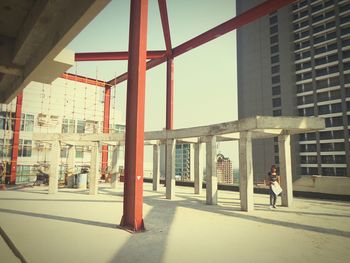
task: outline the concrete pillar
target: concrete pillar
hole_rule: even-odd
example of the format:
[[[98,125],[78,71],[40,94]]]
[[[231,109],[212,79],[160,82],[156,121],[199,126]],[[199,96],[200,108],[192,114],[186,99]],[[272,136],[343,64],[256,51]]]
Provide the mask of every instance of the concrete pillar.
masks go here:
[[[167,152],[166,153],[166,199],[171,199],[176,196],[175,195],[175,150],[176,140],[174,139],[168,139],[166,143],[167,143],[166,148]]]
[[[75,162],[76,150],[75,146],[70,146],[68,150],[67,165],[67,187],[72,188],[74,185],[74,177],[73,175],[75,171]]]
[[[202,143],[197,143],[195,144],[194,145],[194,193],[196,194],[200,194],[202,189],[203,179],[203,158]]]
[[[293,203],[293,194],[292,179],[291,160],[290,135],[288,134],[283,134],[278,137],[279,151],[280,170],[281,182],[281,186],[283,190],[282,193],[282,206],[290,207]]]
[[[91,160],[89,176],[89,193],[90,195],[94,195],[98,194],[98,181],[100,176],[98,170],[98,161],[99,145],[98,143],[94,143],[94,144],[92,147],[91,156]]]
[[[153,189],[154,191],[158,191],[159,189],[160,169],[160,160],[159,155],[160,149],[159,145],[155,144],[157,145],[153,145]]]
[[[253,178],[253,170],[252,149],[252,145],[251,132],[240,132],[239,151],[239,161],[240,183],[240,191],[241,211],[252,211],[254,208],[253,195],[254,191]]]
[[[112,155],[112,159],[111,166],[112,166],[111,173],[111,187],[112,189],[116,189],[118,184],[117,185],[118,175],[118,159],[119,151],[119,147],[118,145],[114,147]]]
[[[49,194],[53,194],[58,192],[58,172],[60,157],[60,145],[59,141],[54,141],[51,146],[50,159],[49,179],[49,187],[48,192]]]
[[[206,148],[206,203],[211,205],[213,204],[217,204],[217,193],[218,195],[217,188],[217,183],[216,162],[216,136],[209,136],[207,137]]]

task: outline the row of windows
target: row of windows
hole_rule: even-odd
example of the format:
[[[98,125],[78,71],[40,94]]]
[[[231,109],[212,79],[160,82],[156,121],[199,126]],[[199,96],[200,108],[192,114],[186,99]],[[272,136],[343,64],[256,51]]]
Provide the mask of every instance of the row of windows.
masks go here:
[[[344,130],[335,130],[331,131],[321,131],[320,134],[320,140],[339,139],[343,139],[344,137]],[[299,141],[307,141],[316,140],[316,133],[314,132],[309,133],[299,134]],[[344,150],[344,143],[333,143],[332,146],[332,150]],[[330,145],[331,144],[328,143],[324,144],[324,147],[329,147]],[[348,130],[348,134],[350,135],[350,130]],[[322,143],[321,145],[321,151],[322,149]],[[322,150],[326,151],[325,149]]]
[[[318,106],[318,114],[321,115],[327,114],[334,113],[342,112],[342,107],[341,103],[334,103],[336,104],[324,105]]]
[[[76,146],[75,149],[75,158],[84,158],[84,147],[80,146]],[[68,157],[69,147],[67,146],[63,146],[65,147],[61,147],[60,153],[60,157],[62,158],[66,158]]]
[[[30,140],[25,140],[21,139],[19,140],[18,151],[18,156],[21,157],[31,157],[32,153],[32,141]],[[5,157],[10,158],[12,155],[12,140],[6,140],[0,139],[0,157],[3,158]]]
[[[346,176],[346,168],[339,168],[327,167],[323,167],[321,170],[322,175],[327,176]],[[304,175],[318,175],[318,168],[314,167],[302,167],[301,169],[301,173]]]

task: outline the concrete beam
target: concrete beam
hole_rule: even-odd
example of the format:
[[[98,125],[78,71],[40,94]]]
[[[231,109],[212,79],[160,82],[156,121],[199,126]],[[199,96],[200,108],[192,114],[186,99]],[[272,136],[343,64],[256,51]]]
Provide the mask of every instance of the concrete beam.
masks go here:
[[[218,195],[217,184],[216,162],[216,136],[212,136],[208,138],[208,142],[206,144],[206,203],[210,205],[214,205],[217,204]]]
[[[279,152],[280,170],[281,186],[283,190],[282,195],[282,206],[291,207],[293,203],[293,191],[292,172],[291,155],[290,136],[287,132],[283,134],[278,137]]]
[[[153,145],[153,189],[154,191],[158,191],[159,189],[160,171],[160,146],[158,145]]]
[[[169,139],[168,141],[167,139],[166,152],[166,199],[173,199],[175,196],[175,154],[176,140],[172,139]]]
[[[99,173],[98,164],[100,163],[98,159],[99,145],[98,143],[95,143],[94,147],[92,147],[91,156],[91,160],[89,178],[89,194],[92,195],[97,195],[98,193],[98,181],[100,176]]]
[[[252,143],[251,132],[243,132],[240,134],[239,149],[239,161],[240,183],[240,191],[241,211],[250,211],[254,210],[253,195],[253,176]]]
[[[76,150],[75,146],[70,146],[68,150],[67,167],[68,172],[67,181],[67,187],[72,188],[74,185],[73,174],[75,171],[75,162]]]
[[[118,185],[117,181],[118,179],[118,162],[119,148],[120,148],[119,146],[115,146],[113,150],[111,165],[112,166],[111,171],[111,187],[112,189],[116,189]]]
[[[60,158],[60,145],[59,141],[54,141],[52,144],[50,155],[50,159],[49,178],[49,187],[48,192],[49,194],[53,194],[58,192],[58,170]]]
[[[202,143],[198,143],[194,145],[194,193],[197,194],[201,194],[202,187],[203,181],[203,145]]]

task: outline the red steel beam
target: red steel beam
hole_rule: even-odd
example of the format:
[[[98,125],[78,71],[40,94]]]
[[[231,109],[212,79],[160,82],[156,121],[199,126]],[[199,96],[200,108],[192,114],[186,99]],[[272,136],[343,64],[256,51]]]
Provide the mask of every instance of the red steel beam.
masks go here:
[[[170,58],[167,62],[167,81],[166,100],[166,130],[170,130],[173,129],[173,111],[174,91],[174,59]]]
[[[125,174],[124,189],[123,216],[121,222],[121,226],[132,231],[140,231],[144,230],[143,213],[143,176],[144,142],[144,120],[145,98],[146,59],[147,29],[148,0],[131,0],[129,36],[129,50],[128,71],[129,73],[127,87],[126,127],[125,146]]]
[[[123,51],[119,52],[93,52],[79,53],[75,53],[75,61],[99,61],[120,60],[128,60],[128,52],[126,51]],[[166,51],[162,50],[157,50],[153,51],[147,51],[147,59],[154,59],[159,58],[165,55]]]
[[[16,185],[16,172],[18,156],[19,140],[20,131],[21,123],[22,106],[23,98],[23,91],[18,94],[17,99],[16,105],[15,122],[13,134],[12,150],[11,163],[10,184],[14,185],[15,183]]]
[[[184,43],[173,49],[173,56],[175,57],[180,55],[188,51],[206,43],[236,29],[245,25],[282,7],[295,1],[296,0],[268,0],[261,4],[221,24]]]
[[[73,74],[69,73],[63,73],[59,76],[62,78],[69,80],[83,83],[105,88],[107,84],[109,86],[105,81],[94,79],[83,76]]]
[[[110,86],[106,86],[105,90],[104,103],[104,116],[103,129],[103,133],[109,133],[110,115],[110,106],[111,92],[111,88]],[[102,148],[102,167],[101,172],[103,180],[105,178],[108,165],[108,145],[103,145]]]
[[[172,54],[172,48],[170,32],[169,21],[168,17],[166,0],[158,0],[158,4],[160,13],[163,31],[164,38],[165,42],[167,56]]]
[[[178,56],[194,48],[204,44],[216,38],[236,29],[256,20],[263,16],[275,11],[280,8],[297,0],[269,0],[245,12],[210,30],[205,32],[198,36],[180,45],[172,50],[173,52],[172,57]],[[166,58],[159,58],[148,61],[147,65],[153,65],[151,66],[147,66],[147,69],[150,69],[166,61]],[[120,83],[126,80],[127,72],[118,77],[107,82],[111,85],[115,85]]]

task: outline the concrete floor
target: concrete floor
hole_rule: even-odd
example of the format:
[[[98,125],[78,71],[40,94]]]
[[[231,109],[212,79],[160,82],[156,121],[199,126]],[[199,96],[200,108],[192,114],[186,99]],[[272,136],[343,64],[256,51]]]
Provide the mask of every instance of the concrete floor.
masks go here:
[[[300,199],[295,199],[294,208],[278,207],[277,211],[268,208],[268,195],[255,195],[255,211],[248,213],[239,211],[239,193],[233,192],[219,191],[219,205],[211,206],[205,205],[205,192],[200,196],[193,195],[193,188],[177,187],[175,200],[169,201],[164,198],[164,187],[158,192],[151,192],[151,184],[145,184],[144,196],[144,219],[147,232],[134,234],[117,228],[122,214],[122,186],[113,191],[106,185],[101,185],[99,196],[89,196],[87,192],[74,189],[62,189],[55,195],[46,195],[47,187],[39,187],[14,190],[0,191],[0,225],[27,261],[36,263],[73,262],[141,262],[145,263],[168,262],[274,262],[348,262],[350,255],[350,203]],[[0,262],[20,262],[9,249],[4,241],[0,239]]]

